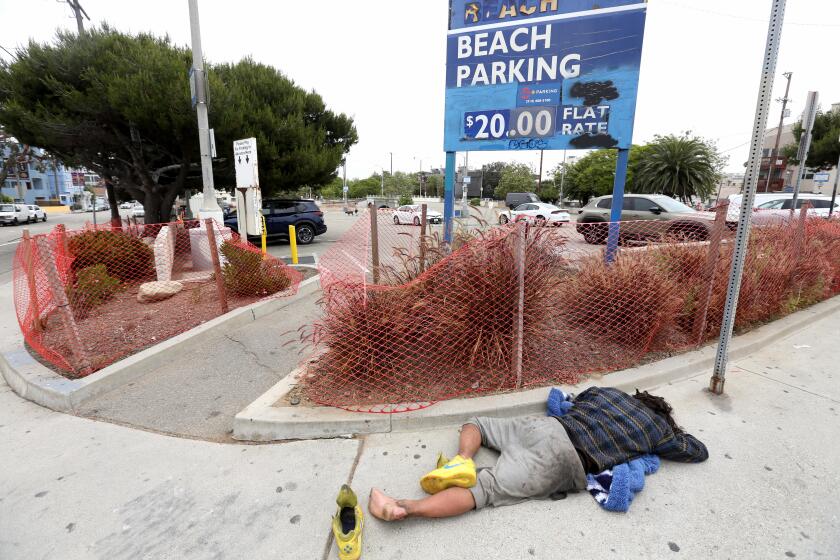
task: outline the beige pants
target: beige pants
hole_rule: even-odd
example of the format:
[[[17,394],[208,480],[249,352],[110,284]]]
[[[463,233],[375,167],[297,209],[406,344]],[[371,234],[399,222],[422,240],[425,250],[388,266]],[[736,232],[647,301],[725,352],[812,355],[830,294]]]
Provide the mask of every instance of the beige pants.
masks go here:
[[[473,494],[477,509],[490,505],[497,506],[511,505],[530,499],[544,499],[556,492],[580,491],[586,488],[585,472],[577,453],[570,441],[564,427],[553,417],[522,417],[509,419],[487,418],[475,418],[467,422],[477,426],[481,433],[482,445],[499,451],[501,455],[494,467],[483,469],[478,472],[476,485],[470,489]]]

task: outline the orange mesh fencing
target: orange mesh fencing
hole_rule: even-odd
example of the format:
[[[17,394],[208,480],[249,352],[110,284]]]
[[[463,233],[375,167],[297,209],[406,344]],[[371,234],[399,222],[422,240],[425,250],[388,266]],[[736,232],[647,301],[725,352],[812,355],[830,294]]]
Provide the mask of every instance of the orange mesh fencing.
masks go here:
[[[719,336],[734,245],[734,233],[725,225],[726,207],[716,212],[681,221],[644,220],[620,223],[619,246],[613,263],[607,264],[604,251],[610,224],[556,224],[542,220],[490,226],[499,219],[492,215],[458,225],[451,250],[442,241],[442,226],[430,226],[425,235],[415,225],[397,225],[394,211],[378,210],[375,230],[367,213],[320,258],[323,316],[305,337],[319,349],[302,380],[303,395],[315,403],[368,412],[396,412],[416,409],[449,398],[579,381],[584,376],[615,371],[698,346]],[[840,293],[840,221],[819,218],[753,227],[740,296],[736,329],[746,329]]]
[[[13,258],[13,287],[17,318],[27,344],[45,361],[68,377],[83,377],[126,356],[163,341],[234,309],[267,298],[284,297],[296,294],[303,274],[271,256],[264,257],[258,249],[229,230],[213,222],[186,221],[163,224],[86,227],[77,231],[68,231],[60,224],[50,234],[24,237]]]

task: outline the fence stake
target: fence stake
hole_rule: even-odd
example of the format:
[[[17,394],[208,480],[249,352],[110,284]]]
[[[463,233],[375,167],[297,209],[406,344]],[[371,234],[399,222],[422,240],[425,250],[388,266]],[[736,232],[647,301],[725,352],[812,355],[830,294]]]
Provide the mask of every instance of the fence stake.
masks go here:
[[[83,347],[75,319],[69,307],[69,303],[64,286],[60,279],[54,258],[54,253],[51,249],[49,240],[42,236],[38,236],[35,241],[41,263],[44,269],[49,283],[56,309],[68,335],[68,341],[73,360],[72,368],[83,377],[93,371]]]
[[[802,258],[802,252],[804,244],[806,229],[807,212],[812,206],[810,201],[805,201],[801,207],[799,219],[796,225],[796,230],[794,240],[793,258],[795,265],[794,269],[791,272],[791,283],[800,266]]]
[[[419,256],[420,262],[420,270],[421,274],[425,271],[426,247],[427,217],[427,211],[428,207],[427,204],[421,204],[421,223]]]
[[[695,317],[693,328],[693,334],[698,346],[702,344],[707,324],[709,306],[713,292],[717,265],[719,258],[719,251],[723,233],[726,226],[726,218],[730,202],[726,200],[716,208],[716,216],[711,232],[707,261],[703,276],[703,284],[706,285],[706,290]]]
[[[61,253],[63,257],[68,258],[69,256],[68,238],[67,237],[66,226],[63,224],[59,224],[54,227],[60,241],[62,253]]]
[[[514,319],[513,371],[516,379],[516,389],[520,389],[522,385],[523,343],[524,328],[525,256],[525,238],[527,235],[527,223],[516,224],[514,235],[514,258],[517,275],[518,293],[516,313]]]
[[[29,229],[25,228],[22,232],[24,265],[27,277],[30,303],[30,310],[32,314],[32,329],[37,332],[41,332],[40,311],[38,303],[38,299],[34,265],[33,258],[33,249]]]
[[[378,228],[378,222],[377,209],[375,204],[369,204],[371,239],[371,250],[372,264],[373,284],[379,284],[380,270]]]
[[[214,274],[216,282],[220,303],[222,313],[227,313],[229,309],[226,294],[221,268],[215,234],[213,220],[208,217],[205,221],[209,248],[214,269]]]

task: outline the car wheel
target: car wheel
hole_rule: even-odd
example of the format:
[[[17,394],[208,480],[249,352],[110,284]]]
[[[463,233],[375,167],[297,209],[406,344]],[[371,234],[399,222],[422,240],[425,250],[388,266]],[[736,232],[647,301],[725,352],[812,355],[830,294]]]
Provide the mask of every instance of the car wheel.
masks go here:
[[[507,215],[502,214],[499,219],[499,221],[501,225],[505,225],[509,223],[509,219],[507,216]]]
[[[297,242],[302,245],[307,245],[313,242],[315,237],[315,233],[314,229],[311,225],[307,224],[302,224],[296,227],[296,232]]]
[[[395,225],[400,225],[400,221],[398,217],[396,216],[395,215],[393,220]]]
[[[15,217],[13,220],[13,225],[19,225],[19,220]]]
[[[43,220],[41,221],[46,222],[47,220],[47,216],[46,214],[43,216]]]
[[[581,232],[586,242],[595,245],[603,244],[606,240],[608,236],[608,228],[606,224],[600,223],[589,223],[585,224],[581,224]]]
[[[546,218],[543,216],[537,216],[535,219],[535,225],[538,226],[545,226],[546,224]]]
[[[415,226],[419,226],[421,225],[421,221],[419,217],[415,217],[413,221],[413,222]]]

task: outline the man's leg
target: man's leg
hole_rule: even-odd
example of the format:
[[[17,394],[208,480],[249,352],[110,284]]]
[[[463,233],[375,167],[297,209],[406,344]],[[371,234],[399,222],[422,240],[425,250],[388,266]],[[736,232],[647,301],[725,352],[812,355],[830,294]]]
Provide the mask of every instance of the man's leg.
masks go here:
[[[372,489],[368,506],[369,512],[377,518],[387,521],[397,521],[409,517],[440,518],[457,516],[475,509],[475,500],[471,491],[465,488],[453,487],[431,496],[418,500],[396,500],[386,495],[377,489]]]
[[[376,488],[372,489],[368,508],[371,514],[380,519],[391,521],[399,520],[409,517],[439,518],[456,516],[470,511],[475,508],[475,500],[470,490],[453,486],[434,495],[418,500],[396,500],[386,495]],[[462,426],[459,441],[459,449],[458,454],[465,459],[472,459],[481,446],[481,432],[476,425],[469,423]]]
[[[475,455],[481,446],[481,433],[478,427],[474,424],[469,423],[462,425],[459,442],[459,450],[458,454],[465,459],[472,459]]]

